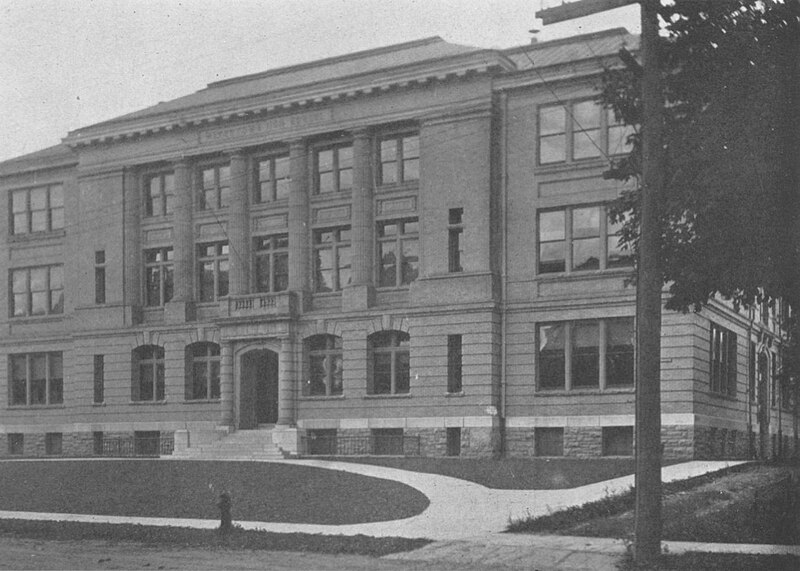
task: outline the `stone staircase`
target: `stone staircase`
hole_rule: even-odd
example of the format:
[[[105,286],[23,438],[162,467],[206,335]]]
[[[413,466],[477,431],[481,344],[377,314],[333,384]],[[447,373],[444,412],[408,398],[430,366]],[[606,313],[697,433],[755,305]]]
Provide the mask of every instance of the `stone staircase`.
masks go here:
[[[287,457],[280,448],[273,443],[271,427],[248,430],[240,430],[227,435],[218,440],[202,442],[195,445],[191,445],[187,448],[180,451],[176,450],[174,456],[189,459],[218,460],[258,460],[281,459]]]

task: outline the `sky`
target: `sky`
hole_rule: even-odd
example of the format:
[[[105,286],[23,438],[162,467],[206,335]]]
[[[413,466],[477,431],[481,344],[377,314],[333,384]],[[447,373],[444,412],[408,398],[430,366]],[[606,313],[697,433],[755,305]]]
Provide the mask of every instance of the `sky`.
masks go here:
[[[543,41],[622,26],[639,33],[637,4],[593,16],[544,27],[535,16],[538,9],[562,2],[558,0],[53,0],[0,0],[0,161],[55,145],[70,131],[197,91],[211,82],[295,64],[438,35],[450,42],[487,48],[505,48],[530,43],[530,29],[540,29],[536,36]]]

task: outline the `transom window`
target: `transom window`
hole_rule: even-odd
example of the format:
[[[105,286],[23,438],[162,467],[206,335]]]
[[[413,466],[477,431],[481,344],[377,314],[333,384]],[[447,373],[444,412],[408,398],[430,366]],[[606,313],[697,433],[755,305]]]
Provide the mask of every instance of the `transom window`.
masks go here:
[[[11,230],[14,235],[18,235],[51,231],[64,228],[64,216],[63,187],[60,183],[52,185],[34,188],[11,191]]]
[[[368,394],[382,395],[395,394],[405,394],[410,392],[410,357],[409,352],[410,338],[407,333],[400,331],[383,331],[370,335],[369,340],[371,373],[368,388]]]
[[[228,206],[230,201],[230,169],[229,165],[222,165],[205,168],[200,171],[199,210],[210,210],[223,208]]]
[[[276,292],[285,291],[288,287],[288,234],[257,237],[254,241],[255,271],[255,288],[257,292]]]
[[[271,202],[277,200],[288,198],[290,190],[290,161],[288,154],[261,159],[257,162],[257,182],[255,186],[255,190],[254,203],[260,203]]]
[[[172,214],[174,203],[174,177],[173,173],[163,173],[150,176],[145,179],[145,215],[150,217],[155,216],[163,216]]]
[[[633,262],[632,254],[620,246],[618,234],[622,224],[612,222],[606,215],[606,208],[601,205],[573,207],[556,210],[540,211],[538,217],[539,258],[538,265],[538,273],[579,272],[589,270],[602,270],[630,266]]]
[[[351,280],[351,266],[350,227],[334,228],[335,229],[315,230],[314,235],[315,271],[315,292],[326,292],[337,291],[350,284]]]
[[[353,179],[353,146],[349,144],[338,145],[316,151],[315,156],[316,191],[318,194],[338,192],[352,189]]]
[[[309,396],[320,396],[341,395],[343,391],[342,379],[343,375],[343,364],[342,341],[341,337],[330,335],[316,335],[306,339],[307,363],[307,381],[304,385],[304,395]]]
[[[10,365],[10,406],[54,405],[63,403],[63,357],[62,352],[15,354],[9,356]]]
[[[408,285],[418,278],[419,264],[419,222],[415,219],[395,221],[388,221],[378,223],[378,287],[399,287]]]
[[[150,307],[162,306],[173,298],[174,285],[173,280],[174,272],[173,247],[163,247],[145,250],[144,254],[145,264],[145,286],[146,290],[145,301],[146,305]]]
[[[186,347],[186,370],[187,374],[185,396],[186,400],[220,399],[220,347],[217,343],[205,342],[196,342]]]
[[[419,180],[420,157],[419,134],[406,134],[404,135],[395,135],[382,137],[380,141],[380,158],[381,162],[380,175],[380,184],[385,185]]]
[[[38,316],[64,313],[64,303],[63,266],[58,265],[24,268],[11,270],[12,297],[11,302],[11,317]]]
[[[539,151],[538,160],[541,165],[612,156],[629,152],[630,148],[628,138],[635,131],[632,127],[625,125],[617,120],[612,110],[606,109],[593,100],[586,100],[539,107]]]
[[[227,242],[198,244],[198,253],[200,302],[211,302],[228,295],[229,291],[229,246]]]
[[[165,397],[164,368],[164,351],[163,347],[152,345],[139,346],[132,353],[133,378],[132,387],[132,401],[163,401]]]
[[[541,324],[537,327],[538,343],[538,377],[537,388],[542,390],[598,389],[633,386],[634,356],[634,322],[632,318],[614,318],[601,320],[584,320]]]
[[[737,337],[735,333],[715,323],[711,323],[710,331],[711,335],[710,356],[710,391],[720,394],[732,396],[736,394],[737,367]]]

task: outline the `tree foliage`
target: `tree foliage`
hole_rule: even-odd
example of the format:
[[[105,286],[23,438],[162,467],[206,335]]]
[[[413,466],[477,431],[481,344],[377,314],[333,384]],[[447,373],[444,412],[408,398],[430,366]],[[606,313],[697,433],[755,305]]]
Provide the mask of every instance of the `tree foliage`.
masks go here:
[[[781,298],[800,311],[800,170],[799,67],[800,49],[800,2],[795,0],[677,0],[661,8],[662,30],[660,60],[664,89],[664,130],[665,168],[662,238],[663,280],[670,287],[667,308],[685,311],[700,308],[716,295],[729,300],[738,307]],[[628,125],[641,125],[640,69],[631,65],[604,74],[601,101]],[[624,221],[621,240],[635,251],[639,234],[639,188],[624,193],[613,208],[612,215]],[[632,153],[612,163],[605,177],[623,180],[637,179],[641,171],[641,132],[632,136]],[[792,346],[797,353],[798,326],[794,325]],[[786,363],[796,362],[800,374],[800,355],[789,356]]]

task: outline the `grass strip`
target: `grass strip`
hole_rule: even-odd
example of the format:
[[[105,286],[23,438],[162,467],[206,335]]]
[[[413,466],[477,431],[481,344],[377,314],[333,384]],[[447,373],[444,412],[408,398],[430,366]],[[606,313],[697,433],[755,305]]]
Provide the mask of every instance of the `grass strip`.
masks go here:
[[[674,570],[733,571],[796,571],[799,567],[798,557],[791,555],[759,555],[743,554],[690,552],[683,554],[663,554],[657,566],[648,569],[662,571]],[[631,559],[620,566],[621,571],[630,571],[643,569],[635,566]]]
[[[263,531],[246,530],[236,527],[226,536],[215,530],[209,530],[180,527],[167,527],[125,524],[42,521],[9,519],[0,521],[0,536],[59,541],[102,540],[113,542],[130,542],[153,545],[200,548],[212,550],[221,549],[308,552],[332,554],[349,554],[379,557],[393,553],[415,550],[431,542],[426,539],[410,539],[397,537],[345,536],[296,533],[279,533]]]

